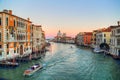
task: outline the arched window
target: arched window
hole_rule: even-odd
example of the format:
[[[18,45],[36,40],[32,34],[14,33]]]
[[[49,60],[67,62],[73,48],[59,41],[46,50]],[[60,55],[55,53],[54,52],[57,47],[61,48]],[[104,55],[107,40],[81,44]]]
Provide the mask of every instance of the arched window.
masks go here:
[[[7,34],[7,41],[8,39],[8,32]]]
[[[0,41],[2,41],[2,36],[0,31]]]
[[[2,24],[2,20],[0,16],[0,27]]]
[[[14,28],[16,25],[16,21],[14,19]]]
[[[6,26],[8,26],[8,17],[6,17]]]

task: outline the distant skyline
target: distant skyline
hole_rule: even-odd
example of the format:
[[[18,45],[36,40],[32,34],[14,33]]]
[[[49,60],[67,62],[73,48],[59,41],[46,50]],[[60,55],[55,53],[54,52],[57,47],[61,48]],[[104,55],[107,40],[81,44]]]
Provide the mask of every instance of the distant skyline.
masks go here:
[[[26,19],[29,17],[33,23],[38,25],[42,25],[44,32],[45,30],[46,36],[47,38],[56,36],[57,33],[60,29],[62,33],[66,33],[69,36],[75,36],[77,33],[86,31],[89,32],[93,30],[101,28],[108,27],[111,25],[117,25],[117,21],[119,21],[120,19],[120,9],[119,11],[120,5],[120,0],[0,0],[0,11],[3,11],[3,9],[9,9],[13,11],[13,15],[14,14],[23,18],[27,18]]]

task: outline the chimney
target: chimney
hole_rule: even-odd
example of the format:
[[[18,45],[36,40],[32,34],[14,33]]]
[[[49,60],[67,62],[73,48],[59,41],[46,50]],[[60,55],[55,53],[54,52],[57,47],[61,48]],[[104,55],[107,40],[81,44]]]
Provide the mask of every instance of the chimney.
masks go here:
[[[30,18],[27,18],[28,21],[30,21]]]
[[[12,10],[9,10],[9,14],[13,15],[12,14]]]
[[[3,12],[8,13],[8,10],[6,9],[4,9]]]
[[[120,21],[117,21],[119,27],[120,24]]]

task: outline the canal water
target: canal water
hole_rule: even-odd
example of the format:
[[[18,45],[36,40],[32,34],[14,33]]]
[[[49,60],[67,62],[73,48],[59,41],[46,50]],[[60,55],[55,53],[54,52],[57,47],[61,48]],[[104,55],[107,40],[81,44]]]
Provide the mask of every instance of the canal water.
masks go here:
[[[8,80],[120,80],[120,61],[117,61],[113,59],[109,56],[105,56],[105,58],[103,54],[94,54],[90,49],[78,47],[74,45],[70,44],[55,43],[51,43],[50,51],[45,53],[41,59],[34,61],[33,61],[26,63],[21,63],[20,66],[14,69],[12,69],[0,68],[0,78],[5,78]],[[45,65],[45,67],[41,70],[37,71],[36,73],[29,77],[24,77],[23,74],[24,70],[31,66],[32,65],[36,63],[40,63]]]

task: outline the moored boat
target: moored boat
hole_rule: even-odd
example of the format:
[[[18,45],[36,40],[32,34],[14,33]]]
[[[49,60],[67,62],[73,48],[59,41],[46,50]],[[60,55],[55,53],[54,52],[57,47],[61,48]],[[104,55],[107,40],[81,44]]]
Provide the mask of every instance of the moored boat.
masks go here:
[[[15,62],[3,61],[1,61],[0,64],[1,67],[17,67],[19,64]]]
[[[26,70],[25,70],[23,75],[26,76],[31,76],[32,75],[37,71],[43,67],[44,66],[39,65],[41,64],[36,64],[32,66],[28,69]]]
[[[102,50],[95,50],[92,52],[98,53],[102,53],[104,51]]]
[[[105,50],[101,50],[100,47],[96,46],[93,50],[94,53],[103,53],[104,51]]]

